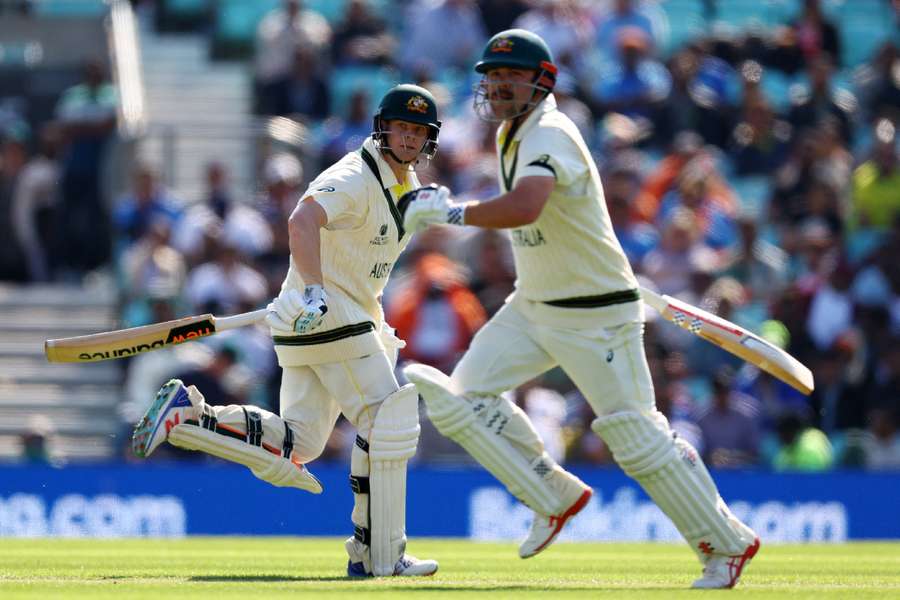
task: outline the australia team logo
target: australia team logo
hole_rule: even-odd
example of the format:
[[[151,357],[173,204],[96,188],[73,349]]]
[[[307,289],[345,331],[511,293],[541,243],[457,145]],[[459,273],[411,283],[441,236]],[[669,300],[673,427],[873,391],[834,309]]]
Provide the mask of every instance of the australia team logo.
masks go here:
[[[491,46],[490,51],[494,53],[500,52],[505,53],[511,52],[514,44],[513,40],[506,38],[498,38]]]
[[[423,97],[419,95],[415,95],[408,100],[406,104],[407,110],[424,114],[427,113],[429,106],[427,101]]]
[[[388,224],[382,224],[379,230],[379,234],[369,241],[371,245],[377,245],[379,246],[387,244],[389,240],[388,231]]]

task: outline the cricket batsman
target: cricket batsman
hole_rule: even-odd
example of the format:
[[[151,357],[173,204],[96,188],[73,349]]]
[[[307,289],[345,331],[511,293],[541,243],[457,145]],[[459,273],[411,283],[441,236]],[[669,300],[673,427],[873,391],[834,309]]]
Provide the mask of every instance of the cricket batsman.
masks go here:
[[[182,448],[202,451],[249,467],[255,476],[276,486],[290,486],[320,494],[321,483],[303,466],[321,454],[340,412],[358,429],[351,457],[350,480],[355,502],[351,517],[355,534],[346,541],[349,576],[430,576],[438,570],[438,563],[406,555],[405,514],[407,463],[416,451],[419,436],[418,397],[414,385],[399,386],[394,374],[398,349],[404,345],[385,322],[380,298],[393,264],[410,239],[396,202],[403,194],[420,186],[414,168],[419,159],[431,160],[436,152],[440,127],[435,100],[425,88],[407,84],[394,87],[384,96],[375,115],[373,132],[358,151],[349,153],[314,179],[289,218],[290,264],[280,293],[268,306],[267,318],[283,375],[280,393],[281,416],[253,406],[209,406],[195,386],[185,387],[179,379],[167,382],[133,432],[133,452],[146,458],[164,441]]]
[[[584,508],[592,493],[589,487],[552,460],[526,414],[501,395],[559,364],[580,390],[597,415],[591,428],[602,438],[623,470],[640,484],[677,527],[703,564],[703,575],[692,584],[697,588],[731,588],[759,547],[757,535],[730,512],[693,446],[674,435],[666,419],[656,408],[651,378],[643,347],[643,310],[636,280],[611,226],[598,171],[575,124],[559,111],[552,92],[557,71],[547,45],[538,35],[514,28],[491,38],[474,69],[484,77],[476,88],[475,111],[482,119],[501,122],[497,135],[501,195],[485,202],[454,203],[445,187],[412,191],[404,227],[416,231],[432,223],[510,229],[517,276],[515,290],[501,310],[480,330],[450,378],[430,367],[413,364],[404,370],[424,398],[429,417],[442,433],[460,444],[535,513],[530,533],[518,550],[522,559],[533,556],[551,544],[568,520]]]

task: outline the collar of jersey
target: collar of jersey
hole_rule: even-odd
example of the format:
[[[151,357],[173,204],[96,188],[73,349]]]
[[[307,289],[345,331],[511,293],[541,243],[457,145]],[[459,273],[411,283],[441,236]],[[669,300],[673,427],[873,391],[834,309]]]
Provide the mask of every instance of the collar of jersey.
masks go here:
[[[374,158],[378,167],[383,185],[388,189],[393,191],[397,186],[401,186],[392,170],[383,157],[380,151],[376,149],[373,138],[370,136],[363,142],[363,146]]]
[[[514,138],[521,140],[524,135],[532,128],[533,128],[543,115],[558,108],[554,95],[550,93],[543,101],[536,106],[516,131],[514,134]],[[499,130],[498,135],[498,145],[501,149],[504,144],[510,121],[505,121]]]

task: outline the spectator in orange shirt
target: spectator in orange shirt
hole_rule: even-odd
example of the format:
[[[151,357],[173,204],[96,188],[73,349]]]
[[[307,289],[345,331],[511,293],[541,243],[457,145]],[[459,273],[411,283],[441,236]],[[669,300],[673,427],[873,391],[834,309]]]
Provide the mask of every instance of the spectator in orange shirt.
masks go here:
[[[397,331],[397,335],[407,343],[405,349],[401,350],[401,358],[427,364],[449,373],[459,357],[468,347],[473,336],[486,320],[485,311],[475,295],[468,289],[466,278],[460,267],[444,256],[431,253],[419,258],[413,270],[412,281],[406,289],[399,291],[387,309],[387,320]]]

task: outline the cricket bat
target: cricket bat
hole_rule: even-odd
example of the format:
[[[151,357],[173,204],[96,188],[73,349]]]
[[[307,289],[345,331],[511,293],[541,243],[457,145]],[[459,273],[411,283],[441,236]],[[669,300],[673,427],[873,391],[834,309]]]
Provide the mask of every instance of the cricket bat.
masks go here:
[[[44,346],[45,354],[49,362],[66,363],[91,362],[122,358],[145,352],[151,351],[212,335],[218,332],[250,325],[261,321],[266,315],[266,308],[226,317],[216,317],[211,314],[203,314],[155,324],[89,335],[58,339],[46,340]]]
[[[754,365],[791,386],[804,394],[810,394],[814,388],[813,376],[809,369],[788,353],[754,334],[733,323],[687,303],[666,295],[661,295],[642,287],[640,291],[644,302],[656,310],[666,319]]]

